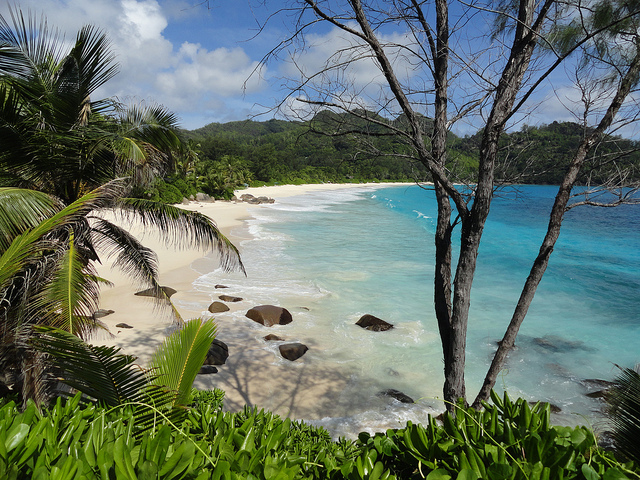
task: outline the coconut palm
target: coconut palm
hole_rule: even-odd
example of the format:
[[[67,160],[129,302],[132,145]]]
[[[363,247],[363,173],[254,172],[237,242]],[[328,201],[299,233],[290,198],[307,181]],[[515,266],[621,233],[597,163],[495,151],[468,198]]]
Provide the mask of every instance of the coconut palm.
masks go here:
[[[56,196],[68,204],[87,192],[114,178],[129,175],[133,181],[144,184],[172,167],[172,152],[180,147],[176,117],[162,106],[138,105],[126,107],[111,99],[93,99],[94,92],[118,72],[106,35],[91,25],[80,30],[71,49],[64,51],[61,35],[50,30],[44,18],[38,22],[11,10],[12,25],[0,15],[0,133],[4,141],[0,153],[0,163],[5,184],[18,185],[41,190]]]
[[[14,188],[0,190],[0,219],[4,241],[0,255],[6,256],[6,284],[0,284],[2,349],[0,366],[17,373],[17,382],[24,382],[23,397],[38,397],[38,380],[43,372],[33,366],[42,364],[27,341],[32,334],[32,325],[55,325],[86,339],[100,324],[91,317],[97,306],[100,279],[95,275],[94,262],[109,258],[141,285],[153,288],[160,299],[171,308],[177,320],[181,318],[158,284],[157,257],[124,228],[103,215],[106,210],[125,222],[138,220],[145,226],[155,227],[168,244],[181,248],[196,247],[205,250],[218,249],[224,269],[243,268],[237,250],[209,218],[201,214],[146,200],[125,198],[134,182],[143,184],[171,168],[172,151],[179,148],[175,116],[162,107],[142,105],[125,108],[110,99],[94,100],[92,94],[116,74],[117,69],[105,35],[90,25],[79,31],[72,47],[65,51],[61,35],[49,29],[45,19],[25,18],[20,11],[11,10],[11,24],[0,16],[0,139],[0,184],[37,190],[43,194]],[[20,251],[21,261],[11,265],[14,252]],[[25,238],[34,240],[24,246],[27,250],[21,250]]]

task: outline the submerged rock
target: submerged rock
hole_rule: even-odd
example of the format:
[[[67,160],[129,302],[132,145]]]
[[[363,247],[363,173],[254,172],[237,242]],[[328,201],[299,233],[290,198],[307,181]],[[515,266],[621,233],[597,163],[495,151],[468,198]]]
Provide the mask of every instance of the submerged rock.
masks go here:
[[[284,339],[278,336],[273,334],[270,334],[263,337],[266,341],[283,341]]]
[[[555,335],[547,335],[543,337],[537,337],[533,339],[534,344],[547,350],[553,352],[565,352],[575,350],[594,351],[594,349],[584,344],[584,342],[578,341],[571,341]]]
[[[369,314],[364,314],[355,324],[368,330],[375,331],[386,331],[392,329],[393,325],[379,318]]]
[[[382,397],[391,397],[397,400],[402,403],[415,403],[415,401],[409,396],[400,391],[393,389],[387,389],[378,393],[377,396]]]
[[[279,350],[282,357],[290,361],[294,361],[303,356],[309,349],[307,346],[301,343],[293,343],[289,344],[279,345]]]
[[[256,322],[268,327],[279,324],[280,325],[285,325],[292,322],[292,315],[286,308],[270,305],[262,305],[251,308],[246,314],[247,317]]]

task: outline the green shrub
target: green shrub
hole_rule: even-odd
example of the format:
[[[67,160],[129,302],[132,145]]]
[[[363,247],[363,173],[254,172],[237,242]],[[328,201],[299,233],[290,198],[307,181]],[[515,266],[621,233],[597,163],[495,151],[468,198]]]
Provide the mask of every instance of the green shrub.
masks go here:
[[[173,185],[167,183],[163,180],[158,180],[153,184],[158,193],[158,201],[169,204],[174,204],[181,203],[183,199],[183,195],[178,188]]]
[[[512,402],[506,394],[481,412],[460,408],[455,418],[445,414],[442,424],[431,417],[425,426],[408,423],[406,427],[372,435],[362,433],[356,442],[342,439],[334,442],[326,430],[249,407],[238,413],[223,412],[221,408],[222,391],[194,392],[192,404],[180,424],[174,425],[160,420],[142,436],[132,435],[136,408],[131,405],[108,410],[94,405],[82,405],[79,396],[58,402],[42,413],[31,403],[22,412],[12,400],[0,405],[0,478],[103,479],[172,478],[193,479],[346,479],[351,480],[436,479],[589,479],[613,480],[638,477],[638,468],[632,463],[620,463],[612,455],[597,448],[593,434],[584,427],[554,427],[549,424],[549,405],[541,404],[531,407],[523,400]]]
[[[550,426],[550,406],[539,403],[532,407],[522,398],[513,403],[505,392],[503,399],[492,393],[493,405],[485,404],[485,410],[479,411],[458,407],[455,417],[445,413],[441,425],[431,417],[426,426],[408,423],[406,428],[375,435],[361,434],[359,440],[369,451],[375,450],[382,463],[400,478],[455,479],[487,479],[492,480],[515,479],[614,479],[637,478],[638,468],[631,463],[625,464],[618,462],[612,454],[599,449],[593,433],[585,427]]]

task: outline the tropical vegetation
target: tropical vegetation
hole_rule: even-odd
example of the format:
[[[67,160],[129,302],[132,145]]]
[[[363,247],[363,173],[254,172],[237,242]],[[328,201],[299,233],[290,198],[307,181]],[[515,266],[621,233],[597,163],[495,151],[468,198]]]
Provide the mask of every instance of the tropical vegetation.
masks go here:
[[[174,170],[175,159],[189,149],[179,138],[174,116],[162,107],[135,105],[126,108],[111,99],[94,99],[95,91],[116,74],[117,66],[104,33],[91,26],[83,27],[70,47],[57,32],[49,30],[46,20],[24,15],[18,10],[12,10],[12,23],[0,17],[0,165],[0,263],[2,272],[0,282],[0,367],[6,383],[21,392],[23,400],[46,401],[50,394],[47,378],[52,374],[46,355],[35,348],[32,339],[38,336],[35,326],[57,327],[85,340],[102,325],[93,314],[97,310],[100,287],[108,282],[96,275],[95,264],[109,258],[137,283],[153,289],[160,302],[166,304],[177,322],[183,321],[158,283],[157,256],[121,226],[134,221],[156,229],[166,242],[179,248],[190,247],[219,250],[224,268],[242,267],[237,250],[220,232],[208,217],[146,198],[130,198],[129,193],[152,183],[157,177]]]
[[[619,459],[599,447],[593,433],[585,427],[557,427],[550,424],[549,404],[530,405],[526,402],[493,395],[493,405],[487,404],[484,413],[465,408],[455,417],[445,414],[441,422],[431,417],[425,426],[408,423],[406,427],[372,435],[363,432],[357,440],[332,439],[326,430],[247,407],[239,413],[222,412],[222,392],[196,392],[180,422],[159,422],[139,435],[135,431],[137,410],[135,405],[107,408],[91,403],[82,403],[79,394],[66,400],[60,399],[49,409],[40,412],[32,402],[22,411],[11,400],[0,407],[0,473],[3,478],[170,479],[386,479],[608,479],[639,478],[638,464]]]
[[[93,99],[96,89],[115,75],[117,69],[105,35],[93,27],[83,27],[70,48],[45,24],[14,10],[11,24],[0,17],[0,225],[0,370],[10,390],[0,404],[0,478],[80,478],[367,479],[461,479],[638,478],[637,429],[623,430],[639,419],[637,377],[625,370],[610,397],[621,457],[604,451],[589,428],[551,426],[549,406],[494,395],[481,412],[460,405],[439,419],[371,435],[363,432],[356,441],[332,440],[326,430],[249,408],[237,413],[222,412],[223,392],[193,392],[192,384],[215,335],[214,323],[197,319],[184,323],[158,284],[157,257],[119,224],[135,219],[156,228],[172,245],[219,249],[225,267],[241,266],[237,251],[207,217],[168,205],[201,189],[225,198],[236,186],[253,182],[403,180],[424,176],[425,170],[408,163],[394,163],[381,151],[403,152],[391,137],[379,137],[364,150],[347,137],[299,136],[314,125],[274,121],[237,124],[242,129],[257,129],[261,134],[232,134],[215,138],[192,134],[190,141],[183,141],[172,114],[160,106],[123,106],[110,99]],[[95,263],[109,258],[141,284],[152,287],[181,326],[157,351],[147,369],[135,368],[133,357],[121,354],[117,348],[91,345],[85,341],[102,325],[95,315],[101,286],[109,282],[96,274]],[[460,177],[477,164],[472,139],[449,139]],[[314,121],[336,121],[335,114],[325,112]]]

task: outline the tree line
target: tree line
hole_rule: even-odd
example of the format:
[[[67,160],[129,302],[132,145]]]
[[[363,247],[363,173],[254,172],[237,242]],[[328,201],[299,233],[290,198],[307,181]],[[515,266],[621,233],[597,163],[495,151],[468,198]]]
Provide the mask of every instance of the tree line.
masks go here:
[[[432,180],[425,166],[400,156],[407,147],[394,136],[382,134],[382,129],[372,122],[359,122],[372,134],[365,139],[361,136],[342,131],[337,135],[328,135],[320,129],[331,124],[342,125],[350,114],[325,111],[304,122],[272,119],[267,121],[237,121],[225,123],[212,123],[200,128],[182,133],[196,153],[195,161],[188,168],[177,171],[147,191],[176,202],[198,190],[222,198],[231,198],[234,190],[245,185],[318,183],[380,182],[391,181],[407,182]],[[519,131],[507,133],[501,138],[498,165],[498,176],[502,183],[536,184],[559,184],[577,146],[585,135],[585,128],[575,122],[555,122],[539,126],[524,125]],[[593,168],[586,167],[578,179],[578,184],[604,183],[615,167],[627,169],[632,179],[640,179],[640,142],[610,134],[593,156]],[[480,133],[461,137],[449,132],[447,137],[448,157],[447,168],[460,183],[471,183],[477,173]],[[425,136],[430,136],[433,123],[429,118],[423,118]],[[402,117],[392,120],[380,120],[402,127]],[[601,160],[608,156],[613,160],[603,166]],[[169,194],[164,183],[176,186]]]

